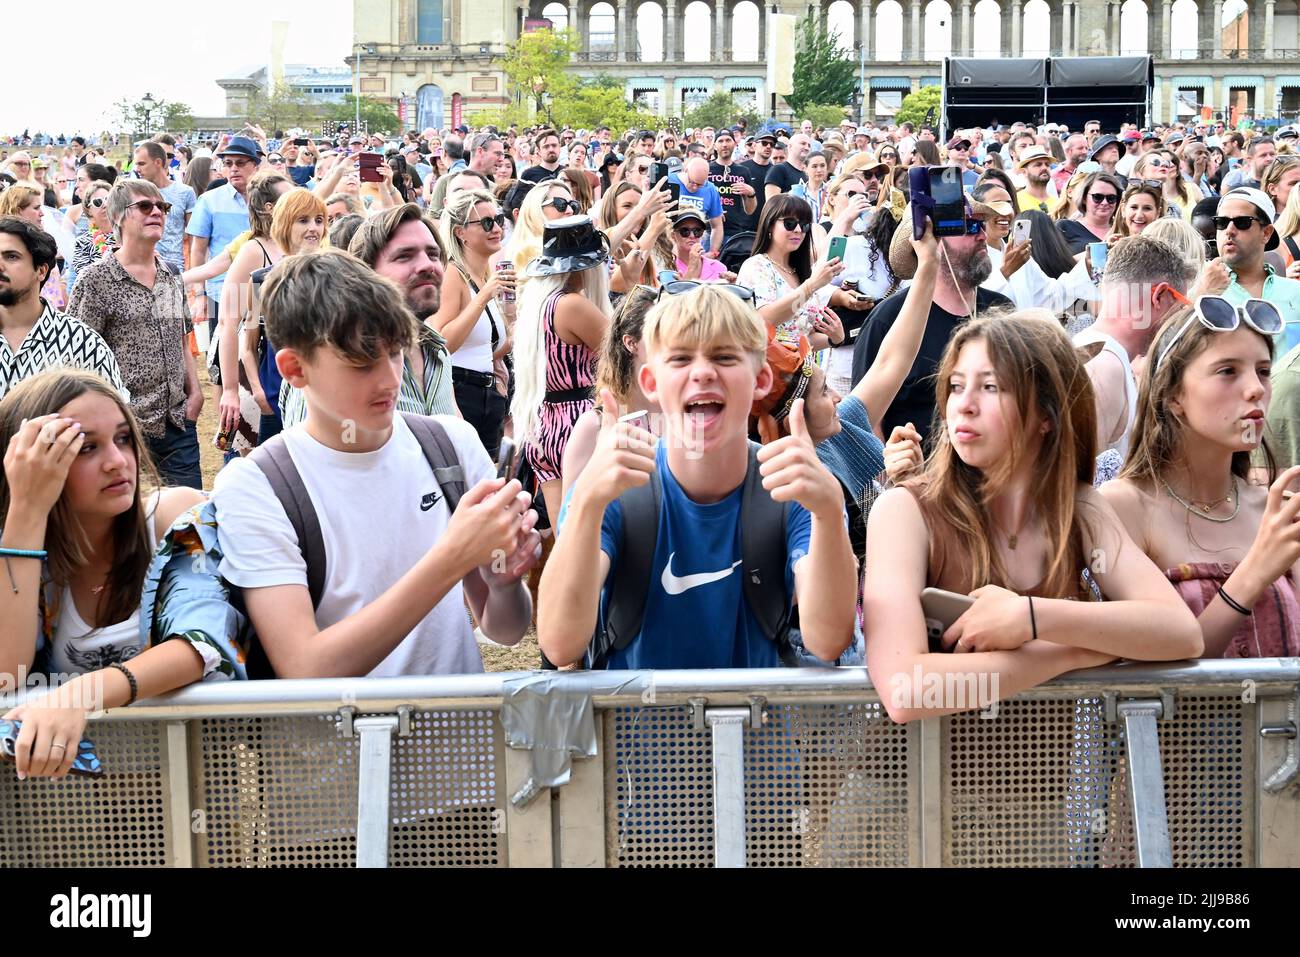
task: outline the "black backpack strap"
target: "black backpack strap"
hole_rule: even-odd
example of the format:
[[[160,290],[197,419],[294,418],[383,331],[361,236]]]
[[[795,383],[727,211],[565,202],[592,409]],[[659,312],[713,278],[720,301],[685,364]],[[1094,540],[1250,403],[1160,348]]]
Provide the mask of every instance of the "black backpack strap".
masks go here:
[[[255,448],[248,457],[265,475],[296,533],[307,571],[307,584],[313,607],[317,607],[323,594],[326,575],[326,553],[319,518],[300,474],[281,435]]]
[[[618,558],[613,568],[607,615],[603,629],[598,625],[589,653],[591,669],[603,668],[611,651],[624,649],[640,634],[642,625],[656,546],[662,488],[659,472],[655,469],[648,484],[628,490],[620,497],[622,533]]]
[[[419,443],[447,503],[449,511],[453,512],[466,491],[466,479],[454,447],[444,428],[431,417],[403,412],[403,419]]]
[[[1283,240],[1292,256],[1293,261],[1300,260],[1300,248],[1293,236],[1286,236]]]
[[[776,502],[763,487],[757,453],[761,446],[751,442],[749,449],[749,462],[741,506],[741,542],[744,597],[749,607],[766,636],[776,644],[784,664],[793,665],[796,660],[789,639],[791,601],[785,585],[785,570],[787,562],[786,532],[790,509],[789,503]]]

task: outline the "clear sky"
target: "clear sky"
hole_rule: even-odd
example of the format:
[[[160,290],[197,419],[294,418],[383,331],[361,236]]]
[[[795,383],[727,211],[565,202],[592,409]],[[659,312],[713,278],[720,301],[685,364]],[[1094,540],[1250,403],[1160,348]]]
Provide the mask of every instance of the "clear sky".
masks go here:
[[[224,115],[224,93],[215,80],[269,63],[272,21],[283,20],[290,24],[284,62],[342,66],[352,43],[352,0],[226,0],[148,5],[107,5],[87,0],[65,0],[57,6],[57,30],[34,29],[22,42],[7,42],[0,65],[0,132],[92,133],[115,125],[110,120],[112,104],[125,95],[137,99],[150,92],[154,98],[187,103],[196,115]]]

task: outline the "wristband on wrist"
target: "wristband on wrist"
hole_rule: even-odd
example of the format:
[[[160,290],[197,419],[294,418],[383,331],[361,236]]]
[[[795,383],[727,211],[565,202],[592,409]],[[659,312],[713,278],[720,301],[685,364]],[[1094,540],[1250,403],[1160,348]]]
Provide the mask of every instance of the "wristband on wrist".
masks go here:
[[[1037,640],[1038,638],[1035,615],[1032,596],[1028,596],[1029,610],[1030,614],[1032,635],[1031,640]]]
[[[1243,616],[1250,616],[1253,612],[1240,603],[1230,597],[1221,586],[1218,590],[1219,597],[1233,610]]]

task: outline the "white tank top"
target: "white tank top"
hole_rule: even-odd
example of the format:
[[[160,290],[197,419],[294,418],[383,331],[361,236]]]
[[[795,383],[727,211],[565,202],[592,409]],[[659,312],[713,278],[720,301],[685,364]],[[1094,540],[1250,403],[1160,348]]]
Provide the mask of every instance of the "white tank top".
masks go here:
[[[492,299],[460,347],[451,355],[453,366],[488,374],[493,371],[491,322],[488,315],[496,324],[498,337],[504,335],[505,324],[497,311],[497,303]],[[469,285],[471,297],[477,294],[477,284]]]
[[[1094,343],[1101,343],[1104,351],[1111,353],[1122,363],[1125,372],[1124,381],[1126,404],[1127,408],[1124,428],[1120,436],[1106,447],[1117,451],[1123,459],[1127,459],[1131,432],[1135,421],[1138,391],[1129,356],[1125,348],[1112,337],[1097,330],[1095,326],[1090,326],[1075,334],[1073,341],[1076,346],[1082,346]]]
[[[70,587],[65,586],[61,594],[59,617],[55,625],[49,663],[51,674],[76,675],[100,669],[114,662],[125,661],[136,656],[142,650],[139,636],[140,608],[124,621],[94,630],[78,613]],[[148,516],[148,532],[151,542],[156,541],[155,518],[158,496],[156,491],[147,506]]]

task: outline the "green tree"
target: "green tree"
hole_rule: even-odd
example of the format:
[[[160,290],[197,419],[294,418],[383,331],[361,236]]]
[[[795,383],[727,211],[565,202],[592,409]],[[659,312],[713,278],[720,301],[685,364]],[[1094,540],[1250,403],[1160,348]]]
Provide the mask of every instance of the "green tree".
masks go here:
[[[372,132],[381,133],[399,133],[402,129],[402,124],[393,105],[383,100],[361,95],[360,100],[360,118],[363,126]],[[352,123],[356,119],[357,107],[357,98],[352,94],[346,94],[341,103],[328,104],[323,119]]]
[[[941,109],[942,89],[938,85],[923,87],[917,92],[909,94],[905,97],[894,119],[894,123],[910,122],[917,127],[924,123],[928,113],[933,110],[933,122],[937,126]]]
[[[798,28],[791,94],[784,98],[797,117],[802,118],[803,112],[808,106],[819,104],[849,103],[857,86],[857,64],[838,47],[839,35],[837,31],[829,31],[821,21],[814,17],[806,17],[800,21]]]
[[[571,90],[550,98],[549,108],[555,124],[590,129],[603,124],[619,130],[657,125],[656,118],[628,100],[622,83],[609,77],[599,77],[583,81]]]
[[[553,102],[572,94],[578,85],[574,77],[567,72],[572,54],[579,49],[580,42],[576,33],[570,30],[553,31],[548,29],[529,32],[508,45],[503,67],[507,80],[508,88],[519,92],[525,102],[530,102],[537,113],[553,121],[553,116],[547,115],[547,96]]]
[[[810,104],[804,107],[798,115],[800,120],[809,120],[816,126],[821,126],[829,128],[838,128],[839,124],[846,118],[846,107],[837,105]]]
[[[740,119],[744,118],[748,129],[757,129],[760,124],[760,119],[756,111],[747,103],[742,106],[733,92],[720,89],[715,91],[695,108],[687,112],[683,119],[683,126],[693,129],[708,126],[719,128],[732,126]]]
[[[309,94],[283,83],[276,83],[269,91],[259,90],[250,97],[247,114],[247,121],[262,128],[270,135],[276,130],[313,125],[325,115],[329,105],[312,100]]]
[[[150,134],[166,131],[185,131],[193,128],[193,117],[191,109],[187,104],[162,100],[154,101],[151,108],[147,110],[140,100],[123,97],[114,104],[112,110],[116,117],[118,126],[133,136],[144,133],[147,123]]]

